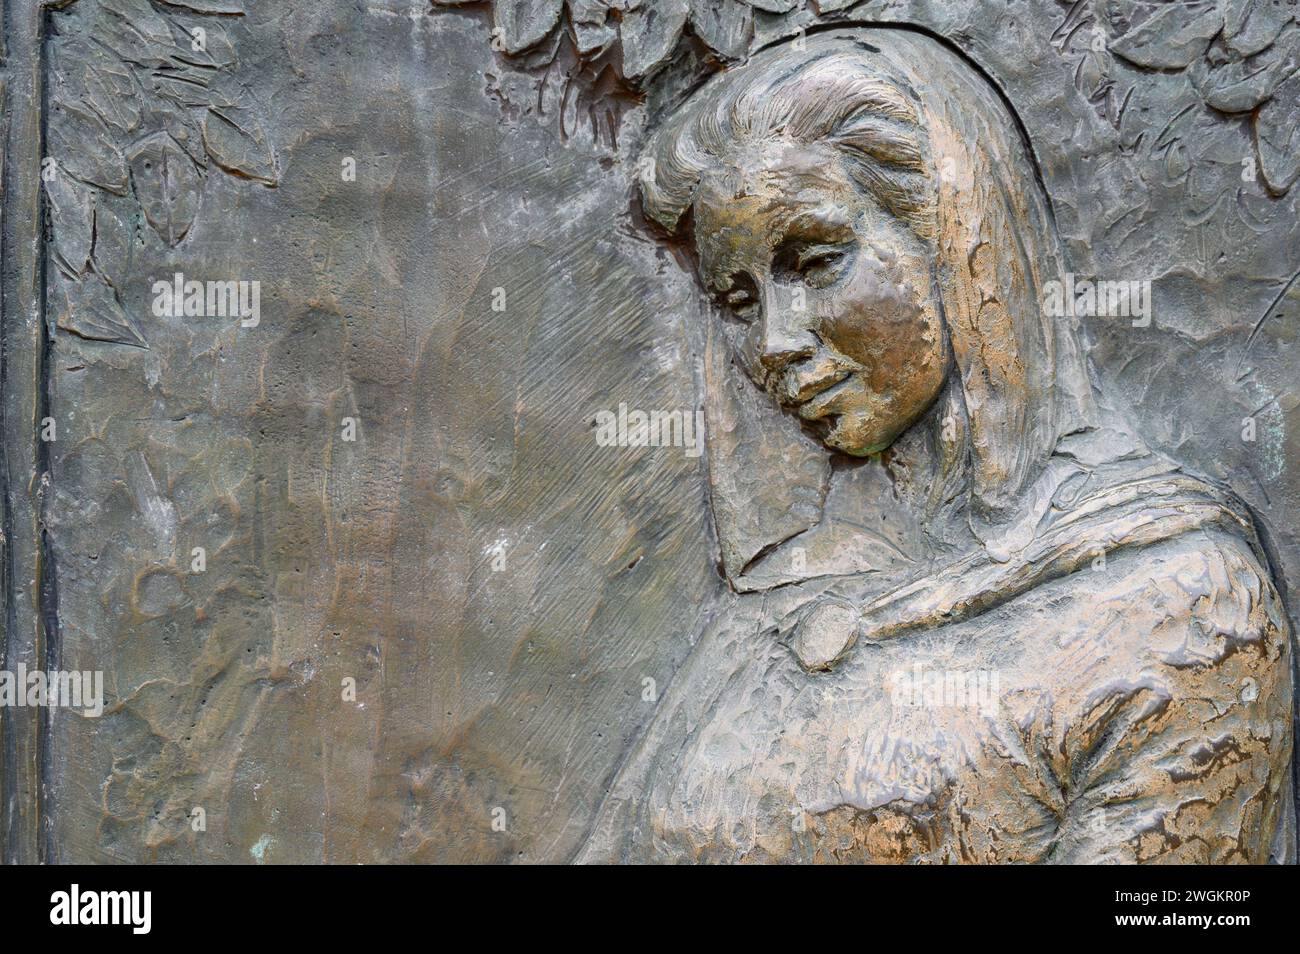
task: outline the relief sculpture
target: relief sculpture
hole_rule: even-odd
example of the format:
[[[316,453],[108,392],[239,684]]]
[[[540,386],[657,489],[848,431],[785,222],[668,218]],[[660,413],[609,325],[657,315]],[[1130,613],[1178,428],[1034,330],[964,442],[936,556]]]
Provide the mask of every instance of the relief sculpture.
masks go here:
[[[767,50],[695,93],[653,138],[640,195],[648,219],[692,243],[702,284],[718,301],[719,393],[733,370],[822,444],[832,466],[818,517],[796,533],[720,535],[732,598],[711,622],[618,779],[586,857],[683,861],[1060,862],[1259,862],[1293,857],[1291,631],[1244,505],[1144,445],[1090,373],[1071,309],[1051,307],[1068,272],[1028,143],[989,83],[941,43],[907,30],[836,31]],[[724,436],[713,444],[715,468],[779,486],[787,475]],[[736,497],[740,483],[714,472],[711,487],[719,520],[751,504]]]
[[[1300,607],[1300,1],[1263,0],[7,0],[0,36],[0,864],[1296,864],[1296,644]]]

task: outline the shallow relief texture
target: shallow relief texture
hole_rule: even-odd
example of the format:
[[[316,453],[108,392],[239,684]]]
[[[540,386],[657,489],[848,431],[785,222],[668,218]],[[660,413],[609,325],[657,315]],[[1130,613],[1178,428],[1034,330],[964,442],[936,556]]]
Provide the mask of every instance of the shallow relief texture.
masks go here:
[[[594,409],[618,404],[690,408],[693,390],[683,314],[693,306],[689,283],[659,281],[660,255],[626,228],[626,192],[603,141],[568,138],[541,122],[508,121],[486,75],[499,70],[476,23],[336,4],[260,9],[222,20],[141,4],[85,3],[51,15],[56,52],[115,23],[203,24],[236,58],[217,70],[182,66],[204,92],[231,78],[248,150],[265,149],[262,179],[197,145],[204,110],[143,92],[173,67],[141,55],[138,29],[117,48],[87,40],[96,67],[125,73],[156,112],[112,133],[115,150],[142,155],[110,189],[74,182],[93,204],[91,265],[56,259],[50,289],[107,283],[122,333],[87,326],[80,302],[55,307],[50,406],[60,422],[48,523],[61,568],[61,654],[66,664],[108,673],[108,708],[101,720],[61,719],[55,725],[50,803],[58,858],[251,861],[528,860],[570,853],[623,747],[647,714],[641,680],[666,681],[687,644],[695,606],[718,586],[709,571],[698,458],[609,455],[591,440]],[[152,315],[152,281],[179,273],[196,280],[246,278],[261,281],[261,322]],[[208,832],[192,832],[192,808],[206,808]],[[193,547],[206,549],[206,571],[192,573]],[[492,831],[493,809],[504,810],[505,832]],[[355,701],[343,701],[343,679],[355,680]],[[54,81],[56,102],[79,91]],[[123,222],[121,239],[101,225]]]
[[[1295,339],[1300,301],[1295,129],[1300,28],[1282,4],[1222,2],[1163,8],[1121,3],[657,3],[177,2],[79,0],[40,13],[45,145],[59,171],[42,185],[45,349],[39,375],[58,434],[26,474],[10,460],[9,492],[32,493],[44,530],[46,659],[106,674],[106,713],[96,720],[56,711],[40,734],[40,759],[0,766],[6,791],[39,774],[45,857],[63,861],[564,861],[578,853],[614,780],[694,643],[727,605],[728,530],[716,525],[706,461],[675,448],[606,448],[593,439],[596,412],[620,405],[692,412],[703,406],[719,359],[703,331],[708,310],[686,252],[653,234],[634,198],[644,139],[698,81],[801,29],[850,22],[914,23],[964,51],[1003,91],[1032,140],[1071,269],[1080,275],[1153,281],[1151,324],[1099,317],[1087,325],[1091,363],[1127,402],[1146,442],[1239,494],[1254,512],[1284,600],[1300,571],[1295,525]],[[764,523],[801,529],[821,502],[827,475],[747,392],[725,435],[801,488],[795,507],[743,470],[733,477]],[[259,281],[260,322],[155,314],[153,284],[181,272],[187,279]],[[5,390],[39,387],[8,367]],[[26,598],[11,571],[7,600]]]

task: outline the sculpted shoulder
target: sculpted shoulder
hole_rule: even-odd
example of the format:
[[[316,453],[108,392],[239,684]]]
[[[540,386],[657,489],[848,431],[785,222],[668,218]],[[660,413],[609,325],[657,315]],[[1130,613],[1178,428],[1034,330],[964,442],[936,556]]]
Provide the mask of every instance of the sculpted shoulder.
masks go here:
[[[1217,531],[1193,533],[1112,557],[1104,568],[1078,573],[1071,581],[1072,598],[1089,600],[1094,609],[1055,653],[1057,693],[1035,713],[1033,733],[1067,800],[1057,859],[1079,861],[1172,861],[1190,863],[1269,860],[1262,832],[1274,830],[1287,801],[1291,744],[1292,665],[1289,626],[1267,571],[1244,540]]]
[[[1241,651],[1269,655],[1267,645],[1285,640],[1290,631],[1283,608],[1268,571],[1245,540],[1222,531],[1210,530],[1184,534],[1154,545],[1115,555],[1102,568],[1082,573],[1084,587],[1117,626],[1107,630],[1106,648],[1134,660],[1158,661],[1175,667],[1211,665]]]

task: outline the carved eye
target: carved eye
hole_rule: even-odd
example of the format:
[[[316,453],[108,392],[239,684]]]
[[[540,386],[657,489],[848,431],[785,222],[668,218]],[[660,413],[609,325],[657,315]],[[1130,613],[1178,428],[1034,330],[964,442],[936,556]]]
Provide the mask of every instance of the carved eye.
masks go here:
[[[752,322],[758,315],[758,300],[752,290],[744,287],[740,287],[732,290],[724,295],[724,303],[729,313],[738,319],[745,322]]]
[[[827,287],[838,278],[848,257],[847,251],[843,246],[833,245],[814,245],[801,250],[795,260],[795,270],[807,285],[817,288]]]

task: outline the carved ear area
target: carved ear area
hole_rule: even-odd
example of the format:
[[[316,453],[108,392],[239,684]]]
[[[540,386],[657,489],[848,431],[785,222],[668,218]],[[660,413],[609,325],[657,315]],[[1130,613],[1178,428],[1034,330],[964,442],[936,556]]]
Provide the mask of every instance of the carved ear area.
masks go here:
[[[861,621],[861,611],[849,601],[838,597],[824,597],[814,603],[795,627],[790,646],[801,666],[809,672],[827,672],[845,656],[856,642]]]

